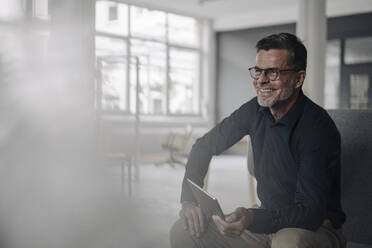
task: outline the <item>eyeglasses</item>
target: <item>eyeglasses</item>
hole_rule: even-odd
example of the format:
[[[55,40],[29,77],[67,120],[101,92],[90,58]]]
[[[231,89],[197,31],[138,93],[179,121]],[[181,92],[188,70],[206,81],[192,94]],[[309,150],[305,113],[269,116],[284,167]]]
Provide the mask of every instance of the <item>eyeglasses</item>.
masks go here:
[[[270,81],[274,81],[275,80],[279,77],[280,73],[284,72],[295,71],[299,71],[302,69],[281,69],[275,68],[261,69],[257,67],[252,67],[248,69],[252,78],[256,80],[261,76],[262,72],[264,72],[264,75],[269,78]]]

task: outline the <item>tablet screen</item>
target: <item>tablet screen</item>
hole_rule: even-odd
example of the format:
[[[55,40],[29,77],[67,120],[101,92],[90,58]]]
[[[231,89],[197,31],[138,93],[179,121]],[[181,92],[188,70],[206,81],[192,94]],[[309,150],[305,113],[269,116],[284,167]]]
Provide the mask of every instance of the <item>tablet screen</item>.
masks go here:
[[[195,198],[199,204],[203,212],[209,220],[213,215],[217,215],[221,217],[224,221],[224,215],[222,210],[219,204],[217,199],[204,190],[195,183],[189,179],[187,179],[187,181],[192,192]]]

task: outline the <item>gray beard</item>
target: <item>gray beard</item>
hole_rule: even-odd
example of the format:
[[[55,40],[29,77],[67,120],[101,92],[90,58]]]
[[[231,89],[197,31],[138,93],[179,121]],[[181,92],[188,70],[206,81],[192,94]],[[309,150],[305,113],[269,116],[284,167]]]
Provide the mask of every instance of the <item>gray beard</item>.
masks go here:
[[[296,83],[294,81],[290,83],[290,85],[286,88],[284,88],[280,95],[276,96],[271,102],[266,101],[262,99],[257,95],[258,102],[260,106],[264,107],[268,107],[271,108],[279,105],[287,101],[293,95],[295,90],[292,86]]]

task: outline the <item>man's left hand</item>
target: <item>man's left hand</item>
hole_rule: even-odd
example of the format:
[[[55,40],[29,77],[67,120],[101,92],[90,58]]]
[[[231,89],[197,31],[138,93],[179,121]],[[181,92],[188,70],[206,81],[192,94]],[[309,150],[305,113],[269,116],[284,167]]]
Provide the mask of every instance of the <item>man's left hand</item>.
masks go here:
[[[223,220],[218,216],[214,215],[212,218],[221,234],[224,235],[235,238],[240,236],[247,227],[252,223],[253,219],[253,212],[248,209],[242,207],[238,208],[234,211],[234,212],[229,215],[226,216],[225,221]]]

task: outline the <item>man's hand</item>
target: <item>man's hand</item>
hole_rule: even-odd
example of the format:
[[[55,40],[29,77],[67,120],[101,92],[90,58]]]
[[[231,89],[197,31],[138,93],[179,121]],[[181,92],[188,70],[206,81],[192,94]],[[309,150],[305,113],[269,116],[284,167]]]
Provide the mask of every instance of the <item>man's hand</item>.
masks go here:
[[[190,234],[199,237],[202,232],[204,232],[204,216],[201,210],[201,208],[194,203],[192,202],[183,202],[182,204],[182,208],[179,214],[183,222],[185,230],[188,230]]]
[[[219,216],[215,216],[215,215],[212,217],[218,229],[222,235],[224,235],[235,238],[240,236],[245,229],[253,222],[253,214],[251,210],[241,207],[237,208],[234,212],[227,216],[226,215],[225,221],[220,218]]]

